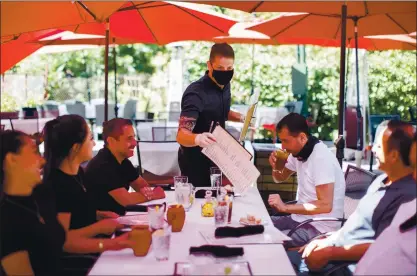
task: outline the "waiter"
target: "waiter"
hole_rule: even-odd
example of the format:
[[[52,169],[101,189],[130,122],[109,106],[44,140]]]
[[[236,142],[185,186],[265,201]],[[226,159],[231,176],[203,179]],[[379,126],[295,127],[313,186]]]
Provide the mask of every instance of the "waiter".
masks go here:
[[[214,137],[210,132],[217,123],[225,129],[225,121],[228,120],[238,122],[244,122],[244,116],[239,113],[230,110],[231,101],[230,82],[234,73],[234,51],[232,47],[226,43],[212,45],[209,60],[207,63],[208,70],[203,77],[188,86],[183,95],[181,105],[181,113],[177,138],[177,142],[181,145],[179,151],[178,159],[182,175],[188,176],[189,182],[198,187],[210,187],[210,167],[215,166],[200,150],[216,142]]]

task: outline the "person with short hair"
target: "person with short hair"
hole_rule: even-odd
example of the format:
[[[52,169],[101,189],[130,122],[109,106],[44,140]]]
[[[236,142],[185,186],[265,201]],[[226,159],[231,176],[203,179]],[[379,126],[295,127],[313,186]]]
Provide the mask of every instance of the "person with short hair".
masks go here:
[[[379,160],[380,168],[385,173],[377,177],[370,186],[355,210],[340,229],[324,239],[314,239],[299,251],[287,251],[290,260],[298,273],[303,275],[313,271],[323,275],[335,266],[331,262],[358,262],[374,242],[391,223],[400,206],[415,199],[417,194],[417,186],[412,175],[413,170],[410,166],[409,154],[414,133],[413,127],[405,122],[393,120],[382,123],[384,127],[377,137],[373,150],[377,159]],[[340,273],[351,274],[356,266],[352,265],[345,269],[341,269]]]
[[[273,194],[269,196],[268,203],[279,212],[285,214],[281,216],[272,216],[273,223],[280,231],[287,231],[293,229],[305,220],[317,217],[321,218],[325,217],[342,218],[343,214],[345,187],[345,182],[344,175],[335,156],[326,145],[313,136],[309,134],[309,130],[306,120],[302,115],[295,113],[290,113],[283,118],[277,125],[277,133],[282,143],[282,147],[290,154],[286,160],[284,167],[277,169],[277,159],[276,152],[271,153],[269,160],[273,170],[273,177],[276,182],[284,181],[289,177],[296,172],[298,181],[297,198],[297,204],[285,204],[282,200],[279,194]],[[301,227],[292,236],[292,241],[285,243],[286,247],[295,247],[302,246],[312,238],[323,232],[335,231],[340,227],[340,223],[332,222],[316,222],[313,224],[307,224]]]
[[[234,64],[235,56],[233,48],[226,43],[219,43],[212,46],[207,64],[208,69],[203,77],[188,86],[183,95],[181,103],[181,112],[177,137],[177,141],[180,145],[178,159],[182,175],[188,176],[189,182],[198,187],[210,187],[210,168],[216,165],[201,152],[201,150],[215,142],[215,137],[209,132],[218,124],[224,128],[227,120],[238,122],[244,122],[244,116],[237,112],[230,110],[231,102],[231,87],[230,83],[234,73]]]
[[[157,187],[152,190],[146,180],[142,178],[137,170],[128,158],[132,157],[137,143],[133,126],[131,120],[120,118],[115,118],[103,123],[103,137],[105,145],[98,153],[88,164],[86,170],[87,186],[87,190],[94,202],[97,209],[104,211],[111,211],[123,216],[126,211],[126,206],[145,202],[151,200],[164,198],[165,194],[161,187]],[[135,192],[129,193],[129,187],[133,188]]]
[[[415,200],[402,204],[398,210],[391,224],[387,227],[370,247],[358,264],[355,270],[355,275],[416,275],[416,234],[417,218],[416,207],[417,201]],[[413,178],[416,180],[417,165],[416,160],[417,150],[417,134],[415,134],[409,156],[411,168],[414,168]]]

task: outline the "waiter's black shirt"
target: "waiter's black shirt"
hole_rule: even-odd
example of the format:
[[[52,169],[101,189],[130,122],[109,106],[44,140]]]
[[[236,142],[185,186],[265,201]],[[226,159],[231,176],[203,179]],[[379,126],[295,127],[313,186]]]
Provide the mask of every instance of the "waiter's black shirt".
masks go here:
[[[192,133],[198,133],[209,132],[212,121],[216,125],[217,122],[224,128],[230,110],[231,100],[230,83],[226,85],[222,89],[210,79],[207,72],[204,76],[195,82],[191,83],[184,92],[181,104],[181,116],[196,119],[196,123]],[[181,146],[179,153],[179,162],[182,174],[187,175],[192,184],[196,186],[209,186],[209,168],[214,165],[210,160],[201,153],[201,147],[185,147]]]

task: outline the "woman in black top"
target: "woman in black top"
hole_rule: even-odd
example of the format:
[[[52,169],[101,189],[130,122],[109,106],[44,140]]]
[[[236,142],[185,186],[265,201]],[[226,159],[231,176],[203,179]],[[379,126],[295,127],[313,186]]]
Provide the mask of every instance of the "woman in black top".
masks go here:
[[[65,240],[65,231],[56,219],[47,219],[40,215],[38,206],[32,194],[33,190],[41,181],[40,170],[44,163],[43,158],[39,155],[37,147],[32,139],[27,135],[21,132],[8,130],[0,133],[1,148],[0,163],[1,170],[0,178],[2,190],[0,202],[0,253],[1,267],[7,275],[61,275],[60,258]]]
[[[44,184],[43,191],[40,192],[40,197],[51,194],[55,197],[58,219],[71,236],[74,235],[90,238],[83,243],[83,248],[72,249],[72,252],[83,253],[94,253],[101,252],[105,250],[114,250],[121,249],[119,239],[92,239],[101,234],[109,235],[122,226],[112,219],[104,219],[97,222],[96,217],[101,218],[114,218],[118,216],[111,212],[96,211],[88,198],[84,182],[84,174],[79,164],[92,159],[92,150],[95,144],[90,130],[87,124],[83,118],[77,115],[64,115],[46,123],[45,127],[43,131],[46,164],[44,170]],[[77,246],[81,245],[77,242]]]

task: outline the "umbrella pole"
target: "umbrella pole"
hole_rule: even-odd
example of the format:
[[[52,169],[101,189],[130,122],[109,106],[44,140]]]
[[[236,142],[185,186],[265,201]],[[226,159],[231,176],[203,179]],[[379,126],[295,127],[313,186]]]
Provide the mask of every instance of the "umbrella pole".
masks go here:
[[[118,107],[117,90],[117,71],[116,54],[116,42],[114,37],[113,39],[113,45],[114,43],[113,50],[113,55],[114,73],[114,83],[115,91],[114,89],[115,105],[114,109],[115,115],[115,117],[118,118]]]
[[[336,155],[340,165],[342,168],[342,164],[344,156],[345,141],[343,136],[344,128],[344,114],[345,90],[344,92],[345,84],[346,60],[346,29],[347,7],[345,3],[342,7],[341,16],[342,14],[341,21],[341,44],[340,67],[340,78],[339,89],[340,87],[339,96],[339,109],[338,132],[338,138],[335,142],[336,148],[337,148]]]
[[[106,40],[105,49],[105,81],[104,96],[105,100],[104,109],[104,120],[105,122],[108,121],[108,68],[109,60],[108,62],[109,46],[109,21],[107,18],[106,25],[106,35],[105,42]]]
[[[360,84],[359,77],[359,69],[358,48],[358,30],[357,23],[358,19],[354,17],[355,39],[355,53],[356,73],[356,84],[357,104],[356,108],[357,114],[357,149],[358,151],[362,151],[363,147],[362,138],[362,115],[360,103],[360,93],[359,88]]]

